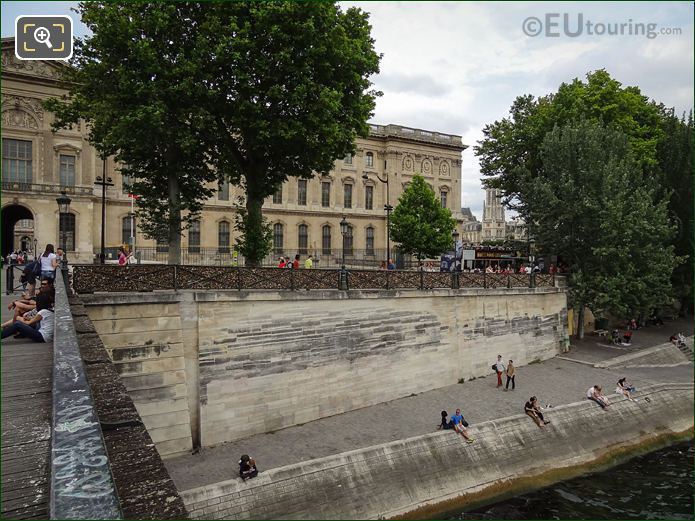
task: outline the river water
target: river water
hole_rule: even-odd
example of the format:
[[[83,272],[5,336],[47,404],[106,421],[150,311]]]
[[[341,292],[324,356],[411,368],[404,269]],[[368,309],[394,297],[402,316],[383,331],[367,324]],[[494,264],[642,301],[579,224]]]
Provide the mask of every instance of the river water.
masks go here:
[[[692,440],[643,455],[605,471],[585,475],[533,492],[470,511],[459,512],[448,519],[456,520],[483,519],[694,519],[693,491],[695,450]]]

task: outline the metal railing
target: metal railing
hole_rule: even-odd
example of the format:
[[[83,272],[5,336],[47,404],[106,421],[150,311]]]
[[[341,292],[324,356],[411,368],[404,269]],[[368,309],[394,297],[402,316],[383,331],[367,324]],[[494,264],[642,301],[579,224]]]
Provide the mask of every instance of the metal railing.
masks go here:
[[[56,270],[54,355],[52,395],[53,405],[51,449],[50,519],[122,519],[119,502],[90,388],[79,349],[62,270]]]
[[[95,189],[91,186],[64,186],[60,184],[52,184],[25,182],[2,180],[1,185],[3,191],[32,192],[36,192],[58,194],[64,191],[68,194],[87,195],[93,195]]]
[[[312,290],[413,289],[420,290],[474,288],[489,289],[555,287],[554,275],[538,274],[527,275],[475,274],[456,272],[433,272],[418,270],[302,269],[256,268],[215,266],[167,265],[78,265],[73,268],[73,289],[79,294],[102,292],[123,292],[165,290]]]

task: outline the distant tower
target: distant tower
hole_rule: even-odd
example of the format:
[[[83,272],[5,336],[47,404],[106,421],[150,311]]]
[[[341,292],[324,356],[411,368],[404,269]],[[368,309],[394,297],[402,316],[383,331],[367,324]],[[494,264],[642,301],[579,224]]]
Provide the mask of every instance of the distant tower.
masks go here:
[[[486,191],[486,198],[484,206],[482,225],[482,241],[499,239],[500,240],[505,239],[505,220],[504,209],[501,200],[500,190],[487,188]]]

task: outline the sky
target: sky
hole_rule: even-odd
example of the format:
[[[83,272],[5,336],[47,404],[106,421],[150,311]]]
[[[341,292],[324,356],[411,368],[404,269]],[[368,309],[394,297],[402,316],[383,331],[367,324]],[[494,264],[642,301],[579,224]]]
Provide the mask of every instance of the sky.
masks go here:
[[[373,78],[375,88],[383,92],[377,103],[372,122],[378,124],[394,124],[459,135],[469,147],[463,153],[462,178],[462,205],[470,208],[481,219],[484,196],[478,162],[473,149],[485,126],[508,115],[509,108],[517,96],[527,94],[540,96],[556,91],[561,83],[585,77],[588,72],[603,68],[624,85],[636,85],[648,97],[676,109],[677,113],[688,112],[693,106],[693,12],[693,2],[340,2],[344,7],[355,6],[369,12],[377,51],[383,54],[380,73]],[[2,37],[14,35],[14,18],[21,14],[73,14],[76,36],[85,35],[86,28],[69,9],[77,2],[2,2]],[[646,35],[637,24],[655,29]],[[582,33],[577,35],[580,18]]]

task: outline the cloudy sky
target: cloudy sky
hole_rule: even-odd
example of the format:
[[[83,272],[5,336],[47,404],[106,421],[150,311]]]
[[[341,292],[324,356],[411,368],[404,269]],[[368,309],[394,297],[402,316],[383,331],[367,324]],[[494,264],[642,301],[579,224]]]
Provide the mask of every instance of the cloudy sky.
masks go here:
[[[483,201],[478,164],[472,147],[482,136],[482,127],[505,116],[515,97],[524,94],[542,95],[555,91],[560,83],[583,77],[590,71],[603,68],[625,85],[638,85],[644,94],[681,112],[690,110],[693,105],[693,4],[689,2],[397,2],[342,2],[346,6],[356,5],[370,13],[377,50],[383,54],[380,74],[374,78],[375,87],[385,94],[378,100],[373,122],[380,124],[392,123],[460,135],[470,148],[463,152],[462,205],[470,207],[481,218]],[[19,14],[68,14],[76,2],[2,2],[2,36],[12,36],[14,19]],[[647,36],[636,24],[652,24],[653,32]],[[84,34],[84,26],[77,23],[76,36]],[[607,34],[611,27],[622,30],[623,34]],[[563,30],[565,14],[568,22],[568,34]],[[580,16],[583,32],[577,35]]]

